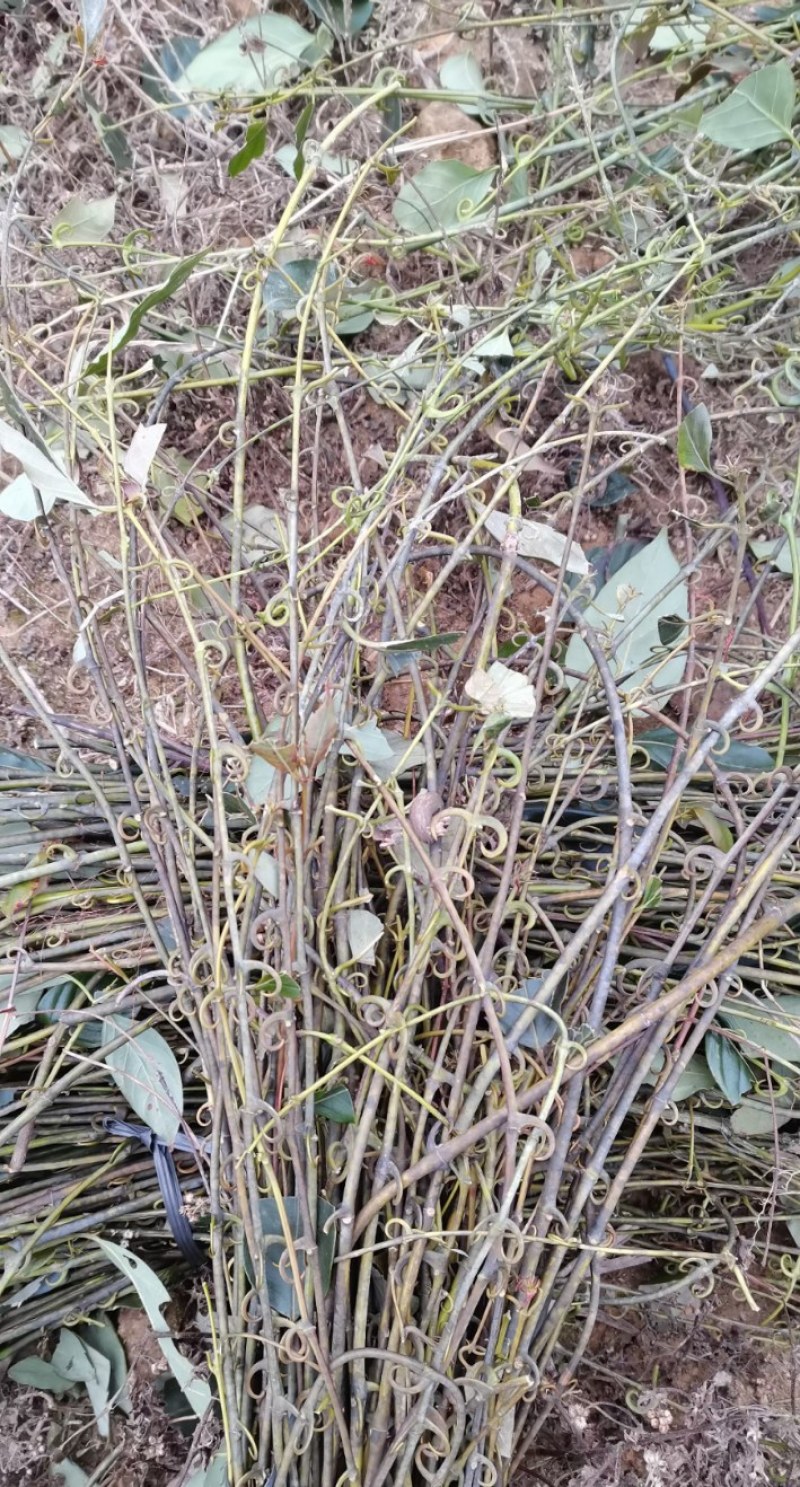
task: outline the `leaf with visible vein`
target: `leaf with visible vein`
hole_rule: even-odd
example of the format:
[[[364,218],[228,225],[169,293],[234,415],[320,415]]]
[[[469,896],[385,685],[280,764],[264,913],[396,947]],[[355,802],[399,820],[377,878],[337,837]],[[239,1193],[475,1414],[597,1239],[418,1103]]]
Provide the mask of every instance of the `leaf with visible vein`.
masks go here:
[[[712,473],[711,460],[712,427],[708,411],[704,404],[698,404],[683,420],[678,433],[677,450],[679,462],[682,468],[705,473]]]
[[[758,71],[738,85],[726,99],[702,117],[699,132],[721,146],[747,153],[783,139],[791,139],[791,127],[796,95],[794,77],[789,61],[783,59]]]
[[[177,264],[165,282],[149,293],[145,297],[133,311],[127,324],[115,341],[109,351],[105,352],[86,368],[86,375],[102,376],[106,374],[110,359],[136,336],[146,315],[153,309],[170,298],[186,281],[205,255],[204,250]]]

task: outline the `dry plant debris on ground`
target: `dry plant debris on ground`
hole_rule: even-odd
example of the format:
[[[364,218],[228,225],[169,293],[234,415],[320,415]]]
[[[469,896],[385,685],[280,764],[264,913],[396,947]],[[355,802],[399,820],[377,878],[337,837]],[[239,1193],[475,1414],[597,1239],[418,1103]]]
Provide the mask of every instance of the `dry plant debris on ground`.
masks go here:
[[[109,1487],[363,1487],[796,1483],[800,1478],[795,1372],[800,1246],[800,1059],[797,657],[800,645],[797,71],[800,19],[794,5],[447,6],[420,0],[228,0],[228,5],[0,0],[2,363],[0,370],[0,914],[1,1482]]]

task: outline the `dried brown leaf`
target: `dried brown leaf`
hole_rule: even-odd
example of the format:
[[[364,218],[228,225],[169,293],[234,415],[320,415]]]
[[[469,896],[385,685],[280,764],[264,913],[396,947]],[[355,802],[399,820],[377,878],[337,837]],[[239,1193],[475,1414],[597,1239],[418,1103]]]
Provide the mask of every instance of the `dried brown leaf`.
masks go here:
[[[560,470],[533,451],[526,441],[519,434],[516,430],[503,424],[495,419],[486,426],[485,431],[496,445],[507,454],[518,471],[535,471],[552,476],[559,476]]]

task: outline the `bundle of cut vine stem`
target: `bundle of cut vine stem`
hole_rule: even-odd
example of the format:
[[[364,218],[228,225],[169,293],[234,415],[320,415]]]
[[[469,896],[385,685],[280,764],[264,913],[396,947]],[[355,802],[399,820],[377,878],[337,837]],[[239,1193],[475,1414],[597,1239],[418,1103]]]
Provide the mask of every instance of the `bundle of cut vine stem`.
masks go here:
[[[800,636],[770,647],[721,720],[678,723],[660,764],[603,644],[559,585],[471,529],[456,543],[392,542],[390,515],[376,511],[325,587],[301,598],[293,535],[272,622],[286,648],[253,639],[252,625],[209,588],[216,630],[195,627],[177,567],[161,565],[197,658],[198,727],[190,745],[166,733],[151,705],[124,723],[93,645],[89,672],[107,707],[105,729],[55,720],[8,655],[4,666],[37,724],[38,747],[1,758],[4,1032],[1,1218],[6,1290],[24,1335],[119,1297],[126,1282],[98,1259],[95,1233],[121,1241],[178,1284],[181,1265],[149,1159],[107,1132],[106,1118],[131,1116],[104,1060],[150,1027],[171,1045],[182,1073],[181,1126],[195,1157],[180,1169],[213,1300],[211,1370],[219,1400],[231,1480],[305,1484],[509,1483],[586,1354],[598,1311],[705,1293],[722,1277],[771,1318],[795,1306],[791,1134],[797,1079],[789,998],[798,978],[797,784],[781,718],[764,719],[757,701],[776,678],[786,686]],[[399,600],[405,574],[420,560],[467,574],[476,598],[465,635],[425,635],[426,600],[407,624]],[[545,628],[493,671],[498,617],[514,569],[556,592]],[[730,770],[732,740],[753,744],[752,721],[780,769]],[[579,631],[593,659],[577,692],[564,689],[563,640]],[[508,672],[534,701],[515,720],[487,690]],[[408,680],[405,717],[382,699],[399,661]],[[254,656],[284,678],[262,708]],[[156,555],[161,532],[137,513],[139,538]],[[366,634],[369,613],[384,615],[379,638]],[[745,1083],[731,1099],[731,1058]],[[757,1285],[743,1255],[759,1258]]]

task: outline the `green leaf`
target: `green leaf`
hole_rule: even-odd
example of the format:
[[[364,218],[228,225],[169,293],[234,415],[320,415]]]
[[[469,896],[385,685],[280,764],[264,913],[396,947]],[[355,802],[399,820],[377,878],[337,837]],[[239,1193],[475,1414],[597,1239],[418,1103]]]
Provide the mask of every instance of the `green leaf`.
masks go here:
[[[281,1257],[286,1250],[286,1238],[278,1205],[273,1198],[264,1198],[259,1203],[261,1226],[264,1241],[263,1250],[265,1280],[271,1308],[280,1316],[296,1321],[300,1314],[299,1301],[288,1265],[280,1266]],[[326,1231],[326,1224],[335,1211],[333,1205],[324,1199],[319,1199],[317,1205],[317,1235],[319,1264],[325,1294],[330,1290],[335,1242],[335,1232],[332,1226]],[[300,1240],[304,1233],[299,1198],[290,1195],[282,1200],[288,1229],[293,1241]],[[305,1274],[304,1250],[296,1250],[297,1265],[302,1280]],[[252,1257],[245,1253],[245,1268],[250,1279],[254,1280]]]
[[[658,906],[661,901],[663,890],[662,880],[656,875],[650,878],[647,883],[645,889],[641,902],[641,906],[642,910],[647,910]]]
[[[191,110],[181,102],[178,93],[170,84],[181,76],[201,50],[201,41],[195,36],[176,36],[162,46],[156,55],[157,63],[167,82],[158,74],[143,70],[141,77],[142,87],[149,97],[159,104],[168,103],[172,105],[167,111],[178,118],[187,118]]]
[[[36,1014],[52,1025],[57,1025],[60,1020],[59,1014],[73,1004],[77,993],[85,984],[71,977],[62,981],[51,982],[41,994]],[[97,1019],[82,1024],[76,1036],[81,1046],[85,1048],[100,1048],[108,1036],[102,1021]],[[107,995],[111,998],[124,990],[124,983],[110,975],[100,977],[94,988],[93,997],[98,1003]]]
[[[402,641],[387,641],[380,649],[390,656],[400,656],[408,651],[425,654],[429,651],[439,650],[444,645],[453,645],[464,638],[464,630],[447,630],[441,635],[411,635]]]
[[[249,121],[244,144],[230,160],[228,166],[228,177],[235,177],[243,173],[252,162],[262,157],[265,151],[267,142],[267,127],[266,120],[262,118],[256,118]]]
[[[320,1119],[325,1119],[342,1124],[355,1124],[356,1116],[352,1098],[349,1090],[345,1087],[341,1086],[319,1094],[315,1098],[315,1116]]]
[[[607,547],[594,547],[587,549],[587,556],[597,579],[596,588],[602,587],[634,557],[646,548],[647,543],[637,539],[626,539]]]
[[[83,1344],[76,1333],[67,1328],[62,1328],[52,1361],[53,1365],[65,1378],[69,1378],[74,1383],[86,1382],[93,1377],[94,1370],[93,1365]]]
[[[97,108],[86,94],[82,91],[81,99],[88,113],[103,148],[109,156],[117,170],[127,171],[133,168],[134,158],[123,128],[108,115]]]
[[[781,1110],[765,1103],[757,1103],[753,1101],[746,1101],[733,1111],[731,1118],[731,1127],[735,1134],[747,1136],[772,1136],[774,1132],[796,1117],[792,1110]]]
[[[159,1136],[170,1144],[179,1131],[183,1107],[183,1091],[180,1068],[169,1045],[155,1028],[145,1028],[137,1033],[134,1027],[123,1045],[105,1056],[105,1062],[117,1086],[133,1110]],[[108,1020],[108,1041],[116,1037],[119,1031],[118,1020],[113,1017]]]
[[[107,1439],[110,1433],[109,1406],[111,1367],[107,1358],[82,1341],[76,1333],[66,1328],[62,1328],[58,1344],[53,1355],[53,1365],[65,1376],[85,1385],[95,1416],[98,1433],[103,1439]]]
[[[80,1041],[84,1046],[101,1049],[109,1042],[109,1031],[103,1009],[103,1003],[112,1004],[115,996],[124,993],[125,984],[112,975],[103,975],[98,979],[98,984],[93,991],[93,999],[100,1015],[96,1018],[81,1024]],[[133,1019],[127,1014],[118,1014],[115,1019],[117,1032],[132,1026]],[[169,936],[163,927],[162,935],[166,945]]]
[[[625,637],[609,656],[609,668],[626,695],[644,691],[663,706],[682,679],[686,662],[682,654],[665,659],[659,633],[659,620],[671,615],[688,622],[688,588],[668,541],[666,531],[662,530],[658,537],[625,564],[584,610],[584,617],[606,646],[625,631]],[[579,634],[572,634],[565,658],[566,684],[571,691],[595,668],[590,651]],[[672,584],[656,603],[651,604],[651,599]]]
[[[264,281],[262,292],[263,303],[268,312],[282,318],[296,314],[298,302],[310,292],[316,276],[320,260],[312,258],[303,258],[289,261],[270,270]],[[322,276],[323,282],[333,282],[331,265]]]
[[[292,180],[299,181],[307,164],[303,151],[292,144],[286,144],[275,150],[272,158],[286,173]]]
[[[368,281],[363,284],[350,287],[346,290],[346,295],[337,306],[336,330],[339,336],[350,336],[363,333],[375,321],[375,311],[373,301],[375,294],[375,286]]]
[[[800,256],[794,255],[784,261],[776,271],[771,275],[767,287],[771,290],[780,291],[795,283],[794,297],[796,297],[797,289],[795,282],[800,276]]]
[[[498,1020],[503,1032],[511,1038],[520,1019],[526,1011],[526,1003],[536,1002],[543,982],[542,977],[530,977],[521,981],[515,990],[504,997],[505,1006]],[[516,1046],[539,1052],[552,1041],[558,1030],[558,1024],[549,1013],[546,1003],[542,1002],[531,1023],[519,1036]]]
[[[776,539],[750,540],[749,545],[754,555],[758,560],[767,562],[781,573],[791,576],[793,572],[792,564],[791,549],[787,538],[784,536]]]
[[[719,769],[739,773],[758,774],[769,773],[775,769],[775,761],[768,751],[757,745],[744,744],[734,740],[722,752],[712,752],[712,761]],[[677,744],[676,735],[668,727],[645,732],[637,736],[635,742],[647,752],[652,764],[659,768],[669,769]],[[710,773],[708,766],[697,772],[699,776]]]
[[[800,1066],[800,998],[777,997],[771,1002],[747,1002],[742,998],[723,1003],[719,1016],[726,1026],[740,1035],[740,1039],[748,1049],[758,1054],[766,1054],[784,1069],[794,1070]]]
[[[191,1474],[186,1483],[186,1487],[228,1487],[229,1480],[227,1458],[224,1452],[214,1456],[207,1466],[199,1469]]]
[[[403,185],[395,201],[393,211],[398,227],[409,234],[447,233],[464,228],[479,225],[487,220],[490,210],[488,201],[496,176],[495,168],[479,171],[457,160],[432,161]]]
[[[171,1300],[170,1296],[157,1275],[137,1256],[113,1242],[95,1237],[91,1240],[121,1272],[129,1281],[138,1294],[150,1321],[161,1349],[175,1379],[196,1415],[202,1419],[212,1404],[211,1389],[206,1380],[199,1376],[194,1366],[180,1354],[172,1339],[169,1328],[160,1309]]]
[[[302,999],[302,988],[294,978],[285,973],[279,972],[271,968],[266,968],[264,973],[260,976],[250,985],[249,990],[252,995],[282,996],[289,1000],[296,1001]]]
[[[516,354],[514,346],[507,331],[503,331],[498,333],[490,334],[475,344],[471,349],[471,355],[479,360],[505,360],[512,359]],[[513,434],[511,443],[513,447]],[[504,429],[504,433],[510,431]]]
[[[426,359],[423,348],[430,348],[430,338],[424,333],[417,337],[397,356],[388,361],[376,358],[363,358],[360,365],[364,374],[366,391],[377,402],[393,401],[404,403],[408,394],[424,390],[434,378],[435,370],[433,362]]]
[[[280,994],[290,1000],[300,1000],[302,997],[302,989],[296,980],[287,974],[281,973],[279,978],[280,982]]]
[[[0,493],[0,513],[12,519],[29,522],[49,513],[55,503],[55,497],[43,494],[40,489],[38,499],[35,488],[27,476],[22,475],[14,478]]]
[[[671,1099],[676,1103],[689,1098],[696,1093],[713,1088],[713,1079],[705,1059],[700,1056],[696,1055],[691,1057],[688,1064],[682,1072],[672,1091]]]
[[[62,1478],[64,1487],[87,1487],[90,1479],[80,1466],[66,1458],[58,1462],[53,1462],[52,1467],[53,1474]]]
[[[312,258],[305,258],[290,261],[272,268],[263,282],[262,297],[267,316],[268,332],[274,335],[283,322],[297,317],[299,304],[311,291],[317,275],[319,260]],[[336,281],[337,275],[333,265],[329,264],[321,276],[317,291],[323,299],[327,291]]]
[[[658,632],[660,644],[666,648],[670,648],[677,644],[686,631],[686,623],[680,616],[668,615],[658,618]]]
[[[91,45],[99,34],[105,17],[107,6],[107,0],[79,0],[79,6],[81,25],[84,41],[87,47]]]
[[[674,1103],[678,1103],[701,1091],[714,1088],[714,1081],[705,1059],[698,1055],[693,1055],[679,1076],[672,1090],[670,1097]],[[649,1072],[645,1077],[644,1082],[654,1086],[658,1081],[664,1066],[665,1058],[663,1051],[659,1051],[653,1061]]]
[[[202,364],[204,376],[221,377],[230,375],[235,368],[236,358],[231,348],[220,347],[215,350],[204,344],[206,337],[216,343],[216,335],[213,329],[203,326],[195,332],[178,335],[170,332],[167,340],[167,327],[154,327],[154,343],[152,347],[152,357],[155,365],[169,377],[182,368],[188,368],[189,360],[205,349],[206,354]],[[210,480],[209,471],[193,468],[196,462],[172,448],[169,452],[170,459],[176,462],[185,473],[192,471],[192,478],[197,485]]]
[[[207,491],[211,480],[210,473],[192,468],[193,461],[173,449],[163,451],[163,460],[154,465],[149,475],[150,482],[159,495],[158,510],[161,515],[178,521],[182,526],[193,526],[203,509],[197,499],[185,489],[188,479],[201,490]]]
[[[96,1426],[99,1436],[103,1439],[108,1439],[110,1432],[110,1410],[109,1406],[110,1392],[111,1367],[108,1359],[89,1345],[84,1343],[83,1348],[92,1370],[91,1375],[84,1380],[85,1385],[95,1417]]]
[[[466,115],[476,117],[483,117],[495,111],[497,106],[489,101],[486,96],[486,89],[480,65],[474,55],[470,52],[455,54],[447,58],[440,69],[439,77],[442,88],[452,95],[454,100]]]
[[[352,908],[347,913],[347,932],[352,958],[370,967],[375,964],[375,949],[383,934],[383,922],[374,913],[362,908]]]
[[[274,793],[277,779],[277,772],[274,766],[257,756],[253,756],[248,771],[244,786],[246,795],[252,806],[257,807],[263,805],[269,799],[280,793],[282,787],[280,782]]]
[[[14,750],[0,747],[0,770],[24,774],[45,774],[50,772],[48,766],[41,760]]]
[[[114,227],[117,195],[113,193],[107,197],[86,202],[77,196],[71,197],[55,218],[51,227],[51,237],[57,247],[103,243],[107,241]]]
[[[389,668],[393,675],[398,675],[404,671],[418,655],[432,652],[456,644],[464,638],[464,632],[447,632],[439,635],[417,636],[381,644],[380,649],[386,657]],[[514,648],[507,654],[514,655]]]
[[[338,36],[355,36],[365,28],[374,11],[374,0],[353,0],[349,7],[349,22],[344,0],[305,0],[308,9]]]
[[[288,16],[271,11],[266,14],[253,17],[226,32],[199,52],[175,81],[176,89],[187,95],[220,94],[267,96],[293,79],[302,69],[324,55],[325,37],[318,32],[316,37]]]
[[[700,132],[719,145],[746,153],[790,137],[796,93],[792,67],[787,60],[782,59],[755,73],[738,85],[724,102],[704,114],[700,126]]]
[[[401,130],[403,125],[403,106],[402,101],[396,94],[392,94],[378,103],[377,107],[381,118],[381,138],[385,142]]]
[[[30,142],[31,137],[25,130],[12,125],[0,125],[0,170],[10,161],[16,162],[21,159]]]
[[[15,477],[0,493],[0,512],[17,520],[33,520],[41,514],[33,491],[38,490],[44,512],[49,512],[57,500],[65,500],[79,506],[93,509],[91,501],[57,463],[55,455],[48,455],[11,425],[0,419],[0,449],[21,464],[23,473]]]
[[[0,1026],[5,1037],[9,1037],[17,1028],[30,1022],[36,1015],[41,1001],[47,1003],[51,995],[54,1001],[60,997],[64,987],[72,985],[59,978],[52,980],[39,980],[33,987],[27,987],[12,973],[0,973]],[[9,1002],[9,991],[14,986],[11,1008]]]
[[[356,744],[359,753],[371,766],[392,760],[394,756],[394,741],[387,733],[380,729],[373,718],[366,722],[355,726],[349,725],[344,728],[344,741],[350,740]]]
[[[710,461],[711,455],[712,429],[709,413],[705,405],[700,403],[684,418],[679,428],[677,444],[678,459],[682,468],[707,473],[713,473]]]
[[[692,813],[704,828],[714,845],[719,850],[725,853],[730,851],[734,843],[733,833],[728,825],[709,807],[699,806],[692,808]]]
[[[684,22],[680,21],[674,24],[657,26],[649,40],[649,50],[654,53],[670,51],[682,46],[686,50],[697,50],[705,44],[712,19],[703,17]]]
[[[241,545],[242,557],[251,565],[263,565],[287,551],[286,528],[281,518],[271,509],[258,503],[245,507],[242,517],[242,536]],[[232,536],[234,529],[234,516],[232,512],[222,520],[222,528]]]
[[[232,602],[230,584],[224,577],[206,579],[201,583],[190,585],[184,589],[185,596],[194,612],[201,616],[206,616],[216,620]]]
[[[388,749],[388,754],[375,742],[371,745],[369,740],[375,736],[367,732],[367,746],[371,751],[372,756],[369,761],[374,772],[381,781],[385,783],[396,776],[398,772],[403,776],[426,762],[425,747],[420,743],[411,743],[401,735],[388,730],[377,730],[382,736]],[[360,728],[345,728],[345,739],[359,740]],[[363,725],[369,731],[370,725]]]
[[[114,1404],[128,1414],[132,1413],[132,1403],[128,1380],[128,1368],[124,1348],[114,1328],[106,1316],[100,1316],[81,1324],[75,1329],[78,1335],[87,1346],[107,1359],[110,1366],[110,1386]]]
[[[302,151],[315,110],[315,100],[312,95],[303,108],[295,126],[295,142],[298,153]]]
[[[148,293],[132,312],[128,323],[115,340],[110,350],[105,352],[85,369],[85,375],[105,376],[109,362],[116,354],[136,336],[145,317],[150,311],[166,301],[185,283],[195,268],[204,258],[205,252],[201,251],[177,264],[164,283]]]
[[[612,470],[606,478],[603,485],[589,495],[589,509],[593,511],[608,510],[620,504],[637,491],[638,487],[622,470]]]
[[[705,1035],[704,1050],[707,1062],[715,1081],[730,1104],[734,1106],[740,1104],[742,1097],[752,1088],[752,1080],[746,1064],[732,1041],[720,1033],[710,1031]]]
[[[791,4],[786,6],[777,7],[766,5],[760,5],[754,10],[755,18],[761,21],[771,22],[792,19],[800,13],[800,4]]]
[[[13,1002],[9,1005],[7,989],[11,984],[12,979],[11,975],[3,975],[0,979],[0,1022],[5,1038],[10,1037],[18,1028],[31,1022],[35,1016],[42,989],[38,987],[26,990],[16,987],[13,996]]]
[[[54,1365],[32,1354],[11,1365],[7,1375],[18,1384],[43,1390],[58,1395],[62,1394],[74,1387],[74,1380],[66,1376]]]

